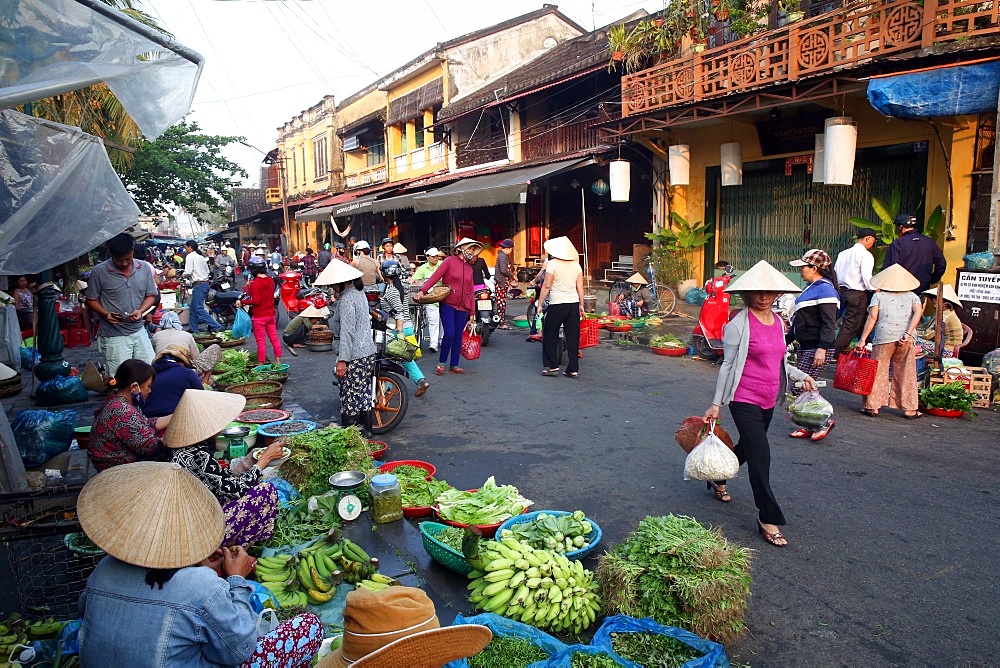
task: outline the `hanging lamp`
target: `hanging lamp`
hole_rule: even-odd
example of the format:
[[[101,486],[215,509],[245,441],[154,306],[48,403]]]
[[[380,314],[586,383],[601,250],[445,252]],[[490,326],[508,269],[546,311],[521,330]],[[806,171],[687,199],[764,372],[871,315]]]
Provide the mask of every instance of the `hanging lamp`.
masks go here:
[[[824,156],[824,182],[828,185],[852,185],[857,141],[857,126],[851,117],[843,116],[827,118],[825,123]]]
[[[606,195],[609,191],[609,187],[607,181],[606,183],[603,179],[599,179],[591,185],[591,191],[596,195],[601,196]]]
[[[610,190],[612,202],[625,202],[629,201],[630,189],[630,164],[627,160],[620,159],[610,162]]]
[[[738,186],[742,185],[742,147],[740,142],[729,142],[721,145],[720,149],[721,155],[721,166],[722,186]]]
[[[668,164],[670,180],[670,184],[676,186],[685,186],[689,185],[690,162],[690,145],[682,144],[677,145],[672,145],[668,147]]]

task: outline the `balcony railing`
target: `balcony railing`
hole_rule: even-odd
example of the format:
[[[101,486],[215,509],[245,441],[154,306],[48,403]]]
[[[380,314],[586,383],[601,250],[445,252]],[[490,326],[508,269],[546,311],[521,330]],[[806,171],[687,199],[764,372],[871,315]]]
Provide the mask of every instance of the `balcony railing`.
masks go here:
[[[554,122],[540,127],[531,128],[523,134],[521,143],[522,159],[527,160],[581,150],[601,145],[602,141],[598,133],[597,125],[601,119],[593,118],[589,118],[567,123]]]
[[[442,165],[446,162],[447,158],[446,146],[444,142],[435,142],[428,147],[429,158],[431,166],[438,165]]]
[[[345,178],[347,188],[352,188],[387,182],[388,174],[387,166],[383,164],[358,173],[346,175]]]
[[[456,164],[458,168],[462,168],[499,161],[509,158],[506,137],[501,134],[482,133],[478,136],[474,136],[471,141],[460,142],[456,147]]]
[[[701,102],[758,88],[793,83],[803,78],[832,73],[864,65],[885,56],[920,50],[941,44],[1000,34],[1000,2],[967,0],[890,0],[882,2],[853,3],[839,10],[797,22],[726,45],[675,59],[622,78],[623,117],[657,109]]]

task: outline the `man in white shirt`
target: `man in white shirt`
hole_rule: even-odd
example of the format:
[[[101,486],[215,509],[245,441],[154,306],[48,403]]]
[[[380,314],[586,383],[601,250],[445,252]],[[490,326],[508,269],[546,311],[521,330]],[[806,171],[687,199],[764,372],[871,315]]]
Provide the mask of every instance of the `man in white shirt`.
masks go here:
[[[205,302],[209,289],[209,268],[207,259],[198,252],[198,243],[192,240],[185,242],[186,252],[184,274],[192,283],[191,300],[189,314],[189,326],[192,334],[198,334],[200,323],[205,322],[212,333],[225,329],[210,315],[205,306]]]
[[[874,258],[871,252],[877,239],[873,230],[861,228],[857,233],[857,242],[850,248],[839,253],[834,268],[839,285],[839,290],[843,313],[841,327],[835,342],[835,355],[839,355],[848,349],[853,339],[860,336],[866,319],[870,293],[876,290],[871,281],[874,264]]]

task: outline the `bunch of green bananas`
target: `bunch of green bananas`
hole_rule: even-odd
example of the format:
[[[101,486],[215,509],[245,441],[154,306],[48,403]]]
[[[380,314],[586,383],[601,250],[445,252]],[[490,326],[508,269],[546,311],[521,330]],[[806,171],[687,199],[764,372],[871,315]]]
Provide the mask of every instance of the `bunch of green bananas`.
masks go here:
[[[356,584],[377,572],[379,562],[377,558],[372,558],[357,544],[344,537],[338,544],[340,551],[334,560],[339,566],[343,574],[343,581],[352,584]]]
[[[3,623],[0,623],[0,662],[5,662],[18,644],[26,645],[29,641],[25,634],[26,622],[19,613],[14,613],[7,618]],[[5,663],[1,665],[8,665]]]
[[[24,627],[24,632],[29,640],[36,640],[56,638],[62,630],[64,622],[60,621],[56,621],[53,616],[41,621],[26,623]]]
[[[592,572],[584,569],[581,563],[549,550],[535,549],[510,537],[506,537],[498,541],[483,541],[480,546],[479,559],[469,561],[483,570],[474,570],[468,575],[472,580],[468,587],[472,592],[469,600],[479,609],[511,618],[540,628],[558,632],[571,631],[578,634],[592,625],[600,608],[597,585]]]
[[[276,555],[269,557],[260,557],[255,567],[255,575],[257,580],[273,593],[280,607],[304,607],[307,603],[306,593],[298,589],[298,584],[295,578],[297,560],[292,555]]]
[[[374,592],[380,591],[391,586],[400,586],[399,582],[393,578],[376,572],[357,583],[356,589],[365,589]]]

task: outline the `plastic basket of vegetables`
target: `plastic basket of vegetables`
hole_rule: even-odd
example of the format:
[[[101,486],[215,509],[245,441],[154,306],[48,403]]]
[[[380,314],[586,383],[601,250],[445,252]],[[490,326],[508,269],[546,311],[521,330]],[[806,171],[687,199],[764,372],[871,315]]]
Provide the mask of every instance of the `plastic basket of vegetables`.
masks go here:
[[[461,575],[468,575],[473,569],[463,556],[460,550],[461,540],[460,532],[456,533],[455,528],[447,525],[430,521],[426,521],[419,524],[422,541],[425,551],[436,561],[447,568]],[[442,542],[439,537],[443,538],[450,535],[453,542],[457,536],[458,549]]]
[[[485,537],[492,537],[504,521],[527,511],[533,503],[519,494],[515,486],[507,485],[497,485],[492,475],[481,488],[467,491],[451,489],[438,496],[434,509],[435,514],[443,523],[462,528],[473,526]]]
[[[526,543],[536,548],[553,550],[565,554],[568,558],[580,560],[587,556],[596,548],[602,537],[602,531],[598,524],[586,517],[583,511],[542,510],[525,513],[511,518],[501,525],[497,535],[503,539],[507,530],[515,540]]]
[[[670,334],[663,334],[652,337],[649,344],[650,349],[656,354],[666,356],[684,356],[687,352],[688,347],[687,343],[674,335]]]

